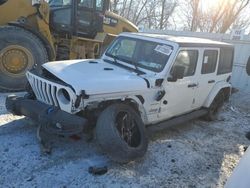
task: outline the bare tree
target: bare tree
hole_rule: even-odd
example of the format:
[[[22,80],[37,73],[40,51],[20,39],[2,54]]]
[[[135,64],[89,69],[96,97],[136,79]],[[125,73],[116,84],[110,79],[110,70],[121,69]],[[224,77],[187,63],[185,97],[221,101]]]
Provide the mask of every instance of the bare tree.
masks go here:
[[[162,2],[161,12],[160,25],[160,29],[163,29],[164,13],[165,8],[166,0],[162,0],[161,4]]]
[[[222,20],[222,25],[220,31],[221,33],[225,33],[231,26],[236,20],[245,8],[246,8],[248,4],[249,6],[250,0],[233,0],[235,1],[227,6],[226,7],[224,16]]]
[[[199,13],[200,15],[199,10],[200,0],[190,0],[190,4],[192,9],[192,16],[191,27],[191,31],[196,31],[199,24],[200,18]]]
[[[191,11],[189,10],[186,11],[186,18],[189,24],[188,25],[190,31],[213,32],[217,32],[224,33],[228,31],[234,24],[237,21],[241,14],[250,3],[250,0],[231,0],[219,1],[217,2],[217,6],[203,8],[202,3],[205,3],[200,0],[189,0]],[[244,22],[241,18],[241,24],[239,25],[243,26]],[[245,24],[247,24],[247,20],[245,20]]]
[[[158,4],[161,5],[161,12],[159,12],[159,19],[160,17],[159,24],[159,29],[166,29],[168,26],[170,17],[172,16],[175,10],[178,5],[178,1],[160,0]]]
[[[250,0],[219,0],[216,6],[206,7],[207,1],[201,0],[113,0],[111,3],[112,10],[116,10],[122,16],[126,18],[131,21],[137,25],[142,25],[145,27],[153,29],[165,29],[182,27],[183,29],[192,31],[211,32],[219,32],[224,33],[230,30],[230,28],[234,28],[238,27],[243,28],[249,23],[250,17],[247,13],[244,19],[241,14],[245,11],[247,6],[250,6]],[[183,24],[176,24],[175,21],[176,20],[174,16],[176,12],[182,15]],[[183,2],[182,10],[176,11],[176,7],[180,6],[180,2]]]
[[[116,12],[117,10],[118,12],[118,6],[119,0],[113,0],[113,4],[112,2],[111,7],[112,11]]]
[[[150,28],[161,29],[166,29],[169,21],[169,19],[173,13],[177,5],[178,5],[177,0],[136,0],[138,1],[132,0],[113,0],[113,2],[111,2],[112,6],[111,6],[113,10],[118,10],[118,13],[122,16],[126,18],[131,21],[137,25],[143,25]]]
[[[213,12],[212,15],[208,15],[209,19],[211,20],[211,24],[210,27],[209,32],[214,32],[218,23],[223,17],[225,15],[226,7],[226,1],[220,1],[219,0],[218,5],[214,11],[211,12]]]

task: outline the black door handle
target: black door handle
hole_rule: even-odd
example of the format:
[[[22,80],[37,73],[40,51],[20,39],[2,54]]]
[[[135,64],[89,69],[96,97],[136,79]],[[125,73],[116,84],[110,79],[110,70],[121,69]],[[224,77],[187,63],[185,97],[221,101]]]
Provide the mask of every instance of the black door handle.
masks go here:
[[[215,80],[209,80],[208,83],[210,84],[211,83],[215,83]]]
[[[197,84],[193,83],[194,84],[190,84],[189,83],[188,88],[192,88],[197,86]]]

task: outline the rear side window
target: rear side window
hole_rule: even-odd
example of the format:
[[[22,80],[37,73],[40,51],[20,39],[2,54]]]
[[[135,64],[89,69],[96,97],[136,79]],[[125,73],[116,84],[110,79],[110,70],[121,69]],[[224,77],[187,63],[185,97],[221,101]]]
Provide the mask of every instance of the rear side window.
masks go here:
[[[216,50],[205,50],[204,53],[203,59],[202,70],[202,74],[207,74],[215,72],[217,60],[218,58],[218,51]]]
[[[233,62],[234,54],[234,50],[231,48],[221,48],[220,55],[218,70],[218,75],[223,74],[229,73],[232,72]]]
[[[196,67],[197,65],[198,55],[198,51],[196,50],[183,50],[181,51],[180,51],[176,59],[172,69],[171,72],[172,73],[173,68],[176,66],[181,66],[185,67],[184,77],[186,77],[191,76],[195,74]]]

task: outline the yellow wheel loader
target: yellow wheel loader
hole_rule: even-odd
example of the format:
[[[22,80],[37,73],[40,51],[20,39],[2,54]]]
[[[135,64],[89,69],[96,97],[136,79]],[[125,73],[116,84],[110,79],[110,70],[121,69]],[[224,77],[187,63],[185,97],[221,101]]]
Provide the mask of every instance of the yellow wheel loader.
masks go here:
[[[127,20],[109,11],[109,0],[51,0],[48,2],[44,0],[0,0],[0,90],[14,91],[23,90],[27,82],[25,75],[26,71],[34,68],[40,70],[42,64],[48,61],[70,59],[88,58],[90,59],[98,57],[105,48],[114,38],[118,34],[122,32],[138,32],[137,27]]]

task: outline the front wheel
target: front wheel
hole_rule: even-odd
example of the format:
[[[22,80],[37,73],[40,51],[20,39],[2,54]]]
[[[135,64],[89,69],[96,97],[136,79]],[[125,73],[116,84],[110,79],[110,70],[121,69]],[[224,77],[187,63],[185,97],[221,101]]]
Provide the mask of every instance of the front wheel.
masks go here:
[[[96,136],[97,140],[104,152],[108,154],[112,160],[121,163],[126,163],[133,160],[143,157],[147,150],[148,142],[147,135],[146,137],[145,127],[138,113],[131,107],[125,104],[114,104],[107,107],[100,115],[97,121],[96,130]]]

